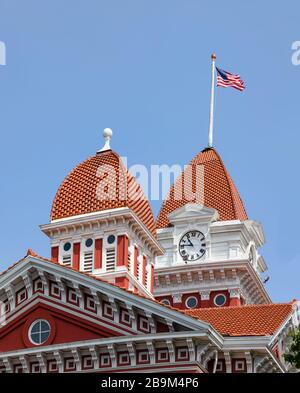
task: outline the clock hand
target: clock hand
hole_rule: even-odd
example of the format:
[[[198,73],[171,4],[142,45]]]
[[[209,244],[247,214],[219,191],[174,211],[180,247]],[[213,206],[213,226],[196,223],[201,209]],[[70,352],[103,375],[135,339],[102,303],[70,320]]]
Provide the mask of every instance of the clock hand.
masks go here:
[[[189,244],[185,245],[188,246],[186,245],[191,246],[193,247],[193,245],[191,241],[190,240],[189,238],[188,240]]]

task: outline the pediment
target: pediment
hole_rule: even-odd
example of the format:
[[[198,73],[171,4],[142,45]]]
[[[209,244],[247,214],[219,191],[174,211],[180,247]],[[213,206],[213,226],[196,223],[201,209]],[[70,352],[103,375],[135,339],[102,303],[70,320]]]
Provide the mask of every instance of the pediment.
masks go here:
[[[202,205],[191,203],[192,204],[187,204],[177,209],[168,215],[168,218],[171,224],[175,225],[181,223],[189,222],[193,221],[208,222],[215,221],[219,218],[219,214],[215,209],[206,207]]]
[[[37,320],[42,319],[48,322],[50,327],[50,332],[49,337],[44,345],[53,345],[77,341],[81,341],[104,338],[121,336],[121,334],[114,331],[103,321],[89,321],[83,317],[75,314],[66,309],[60,309],[54,305],[50,305],[42,298],[37,301],[33,302],[30,308],[24,312],[19,313],[18,318],[9,320],[0,330],[0,352],[4,352],[9,351],[23,349],[31,347],[36,347],[30,340],[30,327]]]
[[[33,256],[28,256],[11,268],[0,277],[0,289],[11,288],[17,281],[19,286],[27,290],[27,297],[24,302],[16,307],[7,314],[7,321],[12,315],[21,317],[25,308],[30,307],[30,303],[48,305],[77,317],[77,323],[87,321],[98,326],[98,336],[120,336],[146,334],[153,334],[165,332],[187,332],[196,331],[206,334],[211,327],[207,324],[159,303],[153,299],[148,299],[144,297],[110,284],[104,281],[53,262]],[[78,294],[81,299],[78,305],[70,304],[64,295],[59,300],[51,296],[51,282],[56,283],[67,292],[69,287]],[[37,278],[41,279],[45,286],[45,290],[39,294],[30,292],[35,289],[31,287]],[[95,305],[95,311],[86,310],[86,296],[93,298]],[[0,330],[7,330],[4,325]],[[68,330],[72,331],[70,323]],[[124,319],[121,315],[124,310]],[[90,336],[85,339],[94,338]]]

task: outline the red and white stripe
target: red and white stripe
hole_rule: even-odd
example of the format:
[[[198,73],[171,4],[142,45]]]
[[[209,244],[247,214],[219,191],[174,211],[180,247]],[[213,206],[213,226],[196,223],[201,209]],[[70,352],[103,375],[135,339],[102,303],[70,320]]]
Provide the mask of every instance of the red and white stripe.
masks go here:
[[[227,73],[226,74],[228,80],[224,80],[220,75],[217,75],[217,86],[228,88],[226,87],[232,87],[240,91],[243,91],[245,88],[244,82],[241,79],[239,75],[234,75]]]

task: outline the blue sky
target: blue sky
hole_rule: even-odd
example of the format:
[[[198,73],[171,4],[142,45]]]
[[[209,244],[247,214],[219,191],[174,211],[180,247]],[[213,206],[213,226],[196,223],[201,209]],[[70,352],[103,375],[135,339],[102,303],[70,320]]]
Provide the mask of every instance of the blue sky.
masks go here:
[[[52,200],[61,181],[75,165],[102,147],[102,129],[109,126],[114,130],[113,149],[128,157],[128,165],[139,164],[187,164],[207,143],[210,79],[210,53],[217,52],[217,65],[224,69],[242,75],[248,89],[243,94],[233,89],[217,89],[215,120],[215,146],[232,176],[244,201],[249,217],[263,223],[267,244],[260,250],[269,266],[270,281],[266,284],[274,301],[287,301],[300,296],[299,205],[299,111],[300,67],[291,63],[292,43],[300,39],[299,20],[300,5],[298,1],[280,3],[256,1],[246,2],[228,0],[224,11],[224,1],[174,0],[76,0],[26,1],[0,0],[0,41],[6,42],[7,64],[0,67],[0,127],[1,133],[0,176],[1,182],[0,205],[0,270],[22,257],[29,246],[45,257],[49,255],[49,242],[37,225],[48,222]],[[160,203],[154,202],[153,207],[156,214]]]

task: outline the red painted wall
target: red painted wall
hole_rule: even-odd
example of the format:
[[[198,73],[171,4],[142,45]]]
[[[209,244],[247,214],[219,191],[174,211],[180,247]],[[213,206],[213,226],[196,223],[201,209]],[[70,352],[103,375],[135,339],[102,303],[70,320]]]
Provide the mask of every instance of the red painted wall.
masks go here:
[[[215,296],[219,294],[224,294],[222,295],[226,296],[226,302],[224,306],[223,307],[229,306],[230,300],[229,296],[229,292],[225,290],[226,291],[212,291],[210,294],[209,307],[219,307],[214,304],[214,300]]]
[[[73,260],[72,267],[77,270],[79,270],[80,264],[80,243],[74,243],[73,246]]]
[[[115,284],[122,288],[128,289],[129,285],[129,281],[127,277],[116,277],[115,280]]]
[[[120,235],[122,236],[118,236],[117,243],[117,266],[128,266],[128,237],[125,235]]]
[[[177,308],[181,309],[185,309],[187,308],[185,304],[186,300],[191,296],[196,297],[198,301],[198,304],[196,308],[218,307],[214,304],[214,299],[216,295],[221,294],[225,295],[226,297],[226,302],[224,306],[222,307],[225,307],[231,305],[230,302],[229,292],[227,291],[212,291],[210,294],[209,300],[201,300],[201,298],[199,292],[195,292],[187,294],[182,294],[182,299],[180,303],[174,303],[173,300],[172,296],[160,296],[155,298],[159,301],[160,301],[164,299],[168,299],[170,301],[170,305]],[[235,302],[237,303],[233,305],[240,305],[240,302]]]
[[[51,337],[42,345],[46,345],[85,340],[115,336],[119,335],[119,334],[105,327],[99,326],[93,323],[60,310],[58,310],[53,307],[41,305],[36,305],[26,312],[18,319],[9,323],[0,330],[0,351],[9,351],[31,347],[37,347],[28,340],[28,332],[31,325],[36,319],[45,319],[51,324]]]
[[[159,296],[154,298],[157,299],[155,300],[161,301],[165,299],[169,300],[171,306],[173,306],[173,300],[172,296]]]
[[[161,322],[157,322],[156,326],[157,330],[157,333],[168,332],[169,332],[169,328],[168,325],[164,324]]]
[[[59,254],[59,247],[57,246],[53,247],[51,249],[51,258],[54,262],[58,262]]]
[[[95,250],[94,267],[96,269],[101,269],[102,267],[102,254],[103,240],[101,239],[96,239],[95,242]]]
[[[230,298],[229,302],[229,306],[241,306],[241,302],[239,298]]]

